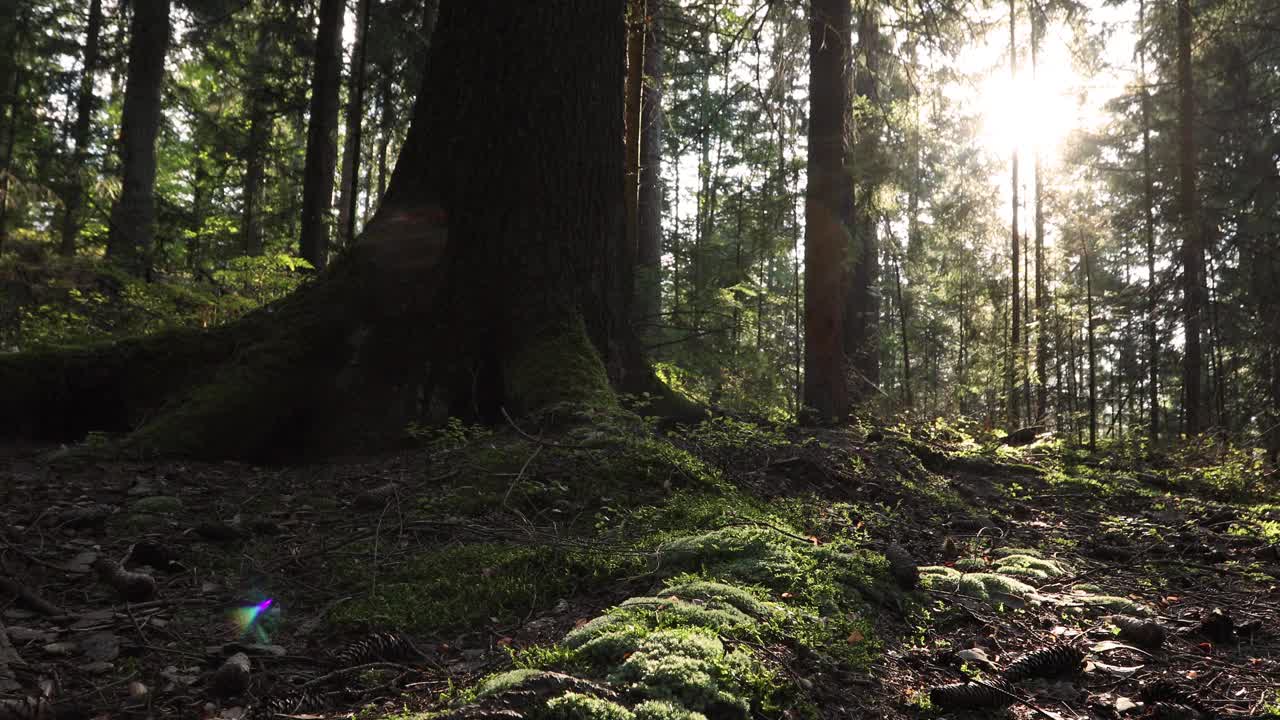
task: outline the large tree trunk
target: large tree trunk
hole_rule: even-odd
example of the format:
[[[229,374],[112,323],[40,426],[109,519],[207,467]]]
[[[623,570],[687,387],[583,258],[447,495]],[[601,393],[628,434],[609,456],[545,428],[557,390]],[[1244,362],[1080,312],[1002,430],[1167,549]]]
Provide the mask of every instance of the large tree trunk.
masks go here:
[[[848,170],[851,9],[849,0],[810,0],[810,58],[808,174],[805,208],[805,350],[804,405],[814,410],[819,421],[842,419],[850,409],[844,347],[844,274],[853,206],[852,180]]]
[[[371,0],[359,0],[355,16],[356,22],[348,89],[348,102],[346,110],[346,131],[341,169],[338,224],[338,247],[346,247],[355,236],[356,202],[358,196],[361,147],[364,109],[364,92],[366,80],[366,40],[368,29]]]
[[[852,370],[851,391],[854,398],[861,400],[875,394],[879,387],[879,248],[874,197],[880,178],[880,145],[879,70],[880,46],[879,7],[873,2],[865,2],[858,12],[858,55],[861,59],[855,72],[854,89],[868,110],[862,115],[856,131],[857,143],[856,151],[863,168],[855,192],[854,223],[852,228],[844,324],[844,349]]]
[[[164,76],[164,64],[170,33],[170,0],[133,0],[128,67],[120,135],[120,152],[122,175],[121,192],[112,209],[106,255],[134,274],[147,275],[151,270],[155,215],[156,142],[161,122],[161,104]]]
[[[341,48],[344,1],[340,0],[321,0],[319,24],[316,35],[303,188],[300,248],[300,255],[318,270],[324,269],[328,262],[334,173],[337,162],[337,123],[341,61]]]
[[[125,450],[209,457],[261,457],[303,448],[347,448],[367,434],[394,433],[435,399],[445,412],[495,417],[501,407],[526,414],[579,404],[613,405],[613,387],[656,389],[629,330],[626,298],[619,296],[617,249],[623,238],[622,102],[623,0],[516,4],[501,0],[445,3],[427,65],[426,88],[384,202],[350,252],[300,291],[238,323],[209,332],[183,331],[76,354],[13,355],[0,358],[0,393],[15,400],[0,407],[0,434],[70,440],[90,429],[133,431],[123,443]]]
[[[95,102],[94,87],[94,76],[98,65],[100,32],[103,18],[101,0],[91,0],[88,12],[82,68],[76,106],[76,120],[72,132],[72,160],[64,202],[64,213],[61,231],[60,254],[70,256],[75,254],[77,235],[79,231],[79,211],[83,199],[84,167],[86,161],[90,129]]]
[[[662,0],[648,0],[648,21],[644,50],[640,151],[638,214],[639,223],[637,257],[635,318],[641,325],[656,322],[661,312],[661,270],[663,190],[661,176],[663,129],[663,79],[664,75],[663,52]]]
[[[1190,0],[1177,0],[1177,61],[1179,98],[1178,119],[1179,207],[1183,238],[1181,249],[1183,281],[1183,316],[1185,337],[1183,372],[1185,429],[1188,436],[1201,432],[1201,378],[1202,370],[1201,327],[1205,278],[1204,233],[1200,222],[1199,203],[1196,187],[1196,149],[1193,129],[1195,109],[1191,51],[1193,22]]]

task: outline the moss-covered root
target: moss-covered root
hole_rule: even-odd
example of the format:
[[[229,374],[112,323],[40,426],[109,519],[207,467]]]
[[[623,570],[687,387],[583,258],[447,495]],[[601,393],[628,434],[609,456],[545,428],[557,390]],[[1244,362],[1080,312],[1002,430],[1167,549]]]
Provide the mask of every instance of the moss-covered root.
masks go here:
[[[516,333],[515,346],[504,361],[504,397],[507,404],[519,413],[528,414],[560,405],[608,408],[616,406],[616,398],[609,382],[604,364],[588,336],[581,317],[571,317],[559,323],[539,328],[526,328]]]
[[[77,442],[91,431],[127,432],[157,410],[174,392],[209,374],[232,353],[237,338],[227,331],[174,330],[152,336],[86,346],[41,350],[0,356],[0,438],[39,442]]]

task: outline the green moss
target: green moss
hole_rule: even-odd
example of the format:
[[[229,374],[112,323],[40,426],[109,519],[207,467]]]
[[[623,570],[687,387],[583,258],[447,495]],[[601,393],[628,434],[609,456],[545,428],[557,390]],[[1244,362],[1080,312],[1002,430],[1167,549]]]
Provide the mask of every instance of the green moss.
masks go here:
[[[743,612],[759,618],[766,617],[780,611],[781,607],[775,603],[762,600],[748,590],[728,584],[698,579],[694,576],[686,576],[669,582],[657,593],[661,596],[673,595],[686,599],[695,599],[717,601],[728,604]]]
[[[954,565],[957,570],[971,572],[984,570],[989,567],[988,563],[984,560],[980,558],[970,558],[957,559]]]
[[[1085,595],[1074,599],[1088,607],[1112,613],[1125,614],[1148,617],[1154,613],[1146,606],[1124,597],[1103,595]]]
[[[551,720],[635,720],[635,715],[624,707],[611,701],[580,693],[569,692],[546,702],[546,717]]]
[[[610,682],[641,698],[677,702],[685,708],[698,711],[712,711],[718,716],[747,716],[750,706],[747,683],[754,660],[745,652],[726,653],[722,643],[713,635],[697,631],[684,630],[654,633],[609,676]]]
[[[995,548],[991,553],[994,557],[1001,558],[1017,555],[1028,556],[1034,558],[1044,558],[1043,554],[1039,550],[1028,548]]]
[[[544,674],[542,671],[534,669],[517,669],[491,676],[480,683],[476,691],[476,697],[481,698],[499,694],[508,691]]]
[[[597,587],[619,576],[636,572],[640,558],[608,552],[566,550],[549,547],[475,543],[460,545],[420,556],[387,577],[380,578],[374,593],[339,606],[332,617],[333,622],[364,625],[370,623],[424,632],[457,629],[495,616],[506,622],[518,619],[539,608],[552,606],[557,600],[582,589]],[[366,568],[358,564],[345,568],[352,584],[364,585]]]
[[[527,329],[517,347],[504,363],[505,392],[510,405],[522,414],[532,413],[562,404],[599,408],[617,407],[617,399],[609,383],[603,363],[588,337],[580,316],[576,317],[559,326]]]
[[[1009,554],[996,561],[997,572],[1039,579],[1045,579],[1063,576],[1069,571],[1059,563],[1059,562],[1025,554]]]
[[[957,592],[963,595],[982,600],[997,599],[1004,597],[1020,597],[1034,591],[1033,587],[1004,574],[981,572],[962,573],[952,568],[941,566],[927,566],[919,568],[922,584],[927,588]]]
[[[645,597],[632,597],[619,605],[619,610],[642,613],[650,616],[655,627],[674,627],[693,626],[713,629],[722,633],[738,634],[753,628],[757,621],[728,603],[715,602],[700,604],[673,598]]]
[[[675,703],[668,701],[650,700],[638,704],[633,710],[636,720],[707,720],[706,716],[701,713],[691,711]]]

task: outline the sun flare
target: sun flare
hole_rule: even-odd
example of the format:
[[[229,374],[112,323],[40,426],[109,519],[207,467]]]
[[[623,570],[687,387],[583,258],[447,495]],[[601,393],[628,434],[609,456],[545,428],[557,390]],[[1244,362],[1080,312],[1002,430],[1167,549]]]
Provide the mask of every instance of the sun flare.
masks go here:
[[[1080,100],[1084,81],[1074,70],[1068,49],[1060,43],[1049,42],[1052,36],[1043,45],[1034,79],[1029,64],[1023,57],[1016,78],[1010,78],[1007,66],[994,70],[978,83],[976,105],[982,121],[980,141],[992,154],[1007,155],[1016,148],[1024,158],[1037,151],[1047,162],[1057,157],[1063,145],[1074,130],[1088,124],[1088,109]]]

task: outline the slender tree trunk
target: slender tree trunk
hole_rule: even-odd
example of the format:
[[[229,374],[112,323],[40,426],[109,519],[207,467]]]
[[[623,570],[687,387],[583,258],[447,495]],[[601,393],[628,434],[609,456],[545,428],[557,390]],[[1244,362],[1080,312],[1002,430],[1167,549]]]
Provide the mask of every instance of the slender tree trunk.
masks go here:
[[[1159,395],[1159,349],[1157,333],[1157,320],[1158,290],[1155,263],[1154,217],[1154,185],[1151,156],[1150,92],[1147,86],[1146,64],[1145,17],[1145,0],[1139,0],[1139,52],[1141,92],[1143,203],[1143,227],[1146,253],[1147,279],[1146,331],[1148,348],[1147,366],[1148,372],[1149,436],[1152,447],[1159,443],[1160,410]]]
[[[18,3],[0,0],[0,82],[0,250],[4,249],[8,239],[8,216],[10,177],[18,124],[19,95],[22,82],[17,53],[18,45],[24,33],[23,19],[18,10]]]
[[[1183,371],[1185,432],[1189,435],[1196,435],[1202,430],[1201,413],[1202,400],[1201,381],[1202,369],[1201,328],[1204,303],[1204,230],[1201,225],[1196,175],[1196,148],[1194,134],[1195,107],[1191,49],[1193,33],[1193,20],[1190,0],[1177,0],[1177,60],[1179,95],[1178,120],[1179,206],[1183,237],[1181,252],[1183,283],[1184,358]]]
[[[1019,153],[1015,144],[1012,155],[1011,181],[1012,195],[1011,258],[1011,320],[1006,371],[1006,382],[1008,401],[1008,421],[1012,429],[1020,425],[1020,413],[1018,379],[1018,353],[1021,342],[1020,259],[1020,239],[1018,225],[1019,203]],[[1009,50],[1011,78],[1016,80],[1017,70],[1016,43],[1016,0],[1009,0],[1010,44]]]
[[[910,409],[914,406],[911,372],[910,347],[908,333],[908,311],[904,296],[901,274],[902,257],[900,253],[894,253],[894,276],[899,314],[903,364],[902,375],[903,397],[906,408]]]
[[[1088,392],[1089,432],[1089,448],[1091,452],[1096,451],[1097,429],[1097,363],[1095,345],[1095,323],[1094,300],[1092,282],[1092,261],[1087,239],[1082,233],[1081,242],[1086,287],[1087,337],[1087,347],[1089,366]]]
[[[76,103],[76,120],[72,133],[72,166],[68,175],[68,185],[64,200],[64,212],[61,232],[60,255],[71,256],[76,253],[76,237],[79,231],[79,214],[84,192],[84,166],[86,162],[90,129],[95,106],[94,79],[99,57],[99,39],[103,17],[101,0],[91,0],[88,12],[82,68]]]
[[[202,267],[202,260],[205,253],[203,231],[208,213],[208,168],[201,148],[197,146],[194,161],[192,188],[192,209],[191,213],[190,238],[186,249],[187,253],[188,267],[194,277],[198,277]]]
[[[662,0],[648,0],[648,19],[644,47],[644,80],[642,94],[638,212],[638,237],[636,283],[637,287],[636,320],[642,323],[653,323],[661,314],[661,273],[663,188],[662,184],[663,100],[664,67],[663,50]]]
[[[254,52],[249,64],[247,100],[248,106],[248,131],[244,154],[243,198],[241,230],[241,248],[244,255],[257,256],[263,253],[261,208],[266,155],[270,138],[270,121],[268,113],[268,95],[267,79],[269,71],[270,34],[269,29],[273,0],[263,0],[260,9],[261,14],[256,32]]]
[[[132,0],[133,13],[130,25],[128,72],[120,131],[120,152],[122,176],[121,192],[112,209],[107,255],[129,271],[140,276],[149,275],[153,260],[155,211],[156,141],[160,127],[165,58],[169,42],[170,22],[169,0]]]
[[[300,254],[319,271],[328,263],[332,199],[337,150],[336,146],[341,62],[341,47],[344,0],[320,0],[320,21],[316,36],[303,189],[300,247]]]
[[[852,397],[863,401],[878,390],[880,378],[879,363],[879,246],[877,234],[878,225],[874,200],[878,179],[864,172],[855,191],[854,222],[851,235],[845,314],[845,352],[852,369]],[[867,1],[858,12],[858,55],[861,59],[855,72],[854,88],[857,96],[864,99],[864,106],[875,108],[860,118],[861,126],[856,129],[858,146],[856,152],[866,166],[877,167],[880,141],[879,90],[880,31],[878,5]]]
[[[377,180],[377,195],[379,200],[385,195],[388,172],[388,156],[390,142],[395,126],[395,116],[394,99],[392,93],[392,78],[388,68],[383,68],[379,81],[379,109],[380,113],[377,158],[378,171]]]
[[[844,347],[844,270],[851,223],[853,195],[848,165],[851,13],[850,0],[811,0],[808,174],[805,208],[805,351],[804,406],[813,408],[819,421],[843,419],[849,410]]]
[[[339,247],[346,247],[354,239],[359,191],[360,163],[364,110],[364,94],[366,79],[367,38],[371,0],[359,0],[355,16],[355,25],[351,64],[348,83],[348,101],[346,109],[344,146],[341,165],[338,212],[337,243]]]
[[[1041,170],[1041,155],[1038,148],[1034,160],[1034,209],[1035,255],[1036,365],[1036,420],[1042,423],[1048,415],[1047,370],[1049,362],[1048,356],[1046,288],[1047,284],[1044,245],[1045,229],[1043,209],[1043,186]],[[1043,20],[1038,9],[1032,8],[1032,65],[1033,79],[1038,75],[1038,52],[1040,37],[1043,33]]]

